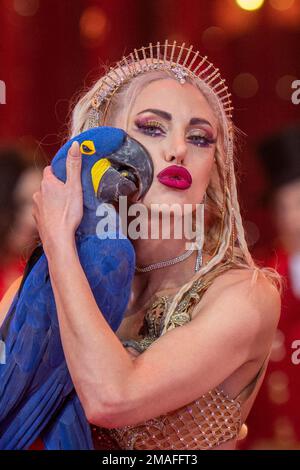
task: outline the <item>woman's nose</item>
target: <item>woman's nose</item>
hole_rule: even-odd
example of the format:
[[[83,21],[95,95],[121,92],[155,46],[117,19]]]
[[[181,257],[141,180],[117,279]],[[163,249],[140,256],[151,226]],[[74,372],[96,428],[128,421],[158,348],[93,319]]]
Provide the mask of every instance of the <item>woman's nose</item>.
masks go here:
[[[187,150],[187,146],[185,141],[182,140],[178,141],[177,139],[176,143],[175,143],[166,150],[165,157],[166,161],[171,162],[169,161],[173,161],[179,164],[183,164],[186,159]]]

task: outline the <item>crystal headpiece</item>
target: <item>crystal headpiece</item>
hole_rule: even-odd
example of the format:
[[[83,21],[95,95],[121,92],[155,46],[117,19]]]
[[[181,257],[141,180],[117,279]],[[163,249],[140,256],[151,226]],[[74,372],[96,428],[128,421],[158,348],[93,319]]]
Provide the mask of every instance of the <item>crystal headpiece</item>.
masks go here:
[[[110,100],[118,88],[134,77],[149,71],[160,70],[166,70],[171,71],[179,82],[184,84],[187,77],[199,79],[205,83],[218,99],[228,119],[231,121],[232,115],[231,96],[225,83],[225,80],[220,77],[219,69],[214,67],[212,63],[207,60],[207,56],[201,56],[198,51],[194,51],[191,45],[188,49],[183,42],[180,47],[175,41],[170,45],[167,39],[164,44],[157,43],[156,45],[149,44],[149,46],[136,49],[131,53],[117,62],[115,67],[111,67],[108,73],[102,78],[98,89],[92,100],[89,118],[89,127],[97,127],[100,123],[100,108],[106,101],[106,105],[101,117],[103,121],[107,112]]]

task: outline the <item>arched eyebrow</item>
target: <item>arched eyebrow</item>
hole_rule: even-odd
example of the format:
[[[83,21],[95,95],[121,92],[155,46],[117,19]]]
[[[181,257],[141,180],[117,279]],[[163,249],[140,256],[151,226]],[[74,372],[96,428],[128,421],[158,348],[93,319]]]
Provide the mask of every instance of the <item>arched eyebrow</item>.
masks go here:
[[[139,115],[146,112],[150,112],[159,116],[168,121],[172,121],[172,115],[169,113],[165,111],[157,109],[148,108],[136,114]],[[213,127],[211,123],[205,119],[196,117],[194,117],[190,119],[189,125],[203,124],[207,124],[208,125],[213,129]]]

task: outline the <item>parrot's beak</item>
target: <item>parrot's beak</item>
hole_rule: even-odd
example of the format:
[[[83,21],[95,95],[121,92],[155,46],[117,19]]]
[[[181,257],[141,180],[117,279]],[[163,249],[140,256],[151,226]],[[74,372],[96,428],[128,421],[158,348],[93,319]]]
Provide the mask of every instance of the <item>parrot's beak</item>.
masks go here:
[[[107,202],[117,202],[120,196],[135,196],[136,200],[144,196],[149,189],[153,179],[153,165],[152,160],[147,150],[136,140],[127,135],[122,146],[118,150],[107,157],[108,158],[98,160],[94,165],[91,172],[94,189],[98,199]]]

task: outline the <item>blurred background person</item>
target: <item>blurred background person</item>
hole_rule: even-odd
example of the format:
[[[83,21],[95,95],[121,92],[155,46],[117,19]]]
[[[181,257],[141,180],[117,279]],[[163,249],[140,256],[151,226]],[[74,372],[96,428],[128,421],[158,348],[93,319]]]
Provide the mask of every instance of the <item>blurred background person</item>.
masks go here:
[[[0,299],[15,279],[22,274],[27,259],[34,245],[37,233],[32,215],[32,194],[39,189],[42,174],[40,165],[27,160],[25,151],[18,147],[10,146],[0,146]]]
[[[268,186],[261,200],[263,204],[269,211],[275,232],[275,236],[266,253],[265,264],[275,267],[286,280],[282,301],[282,311],[267,372],[262,386],[247,422],[248,428],[248,437],[241,443],[241,448],[264,449],[300,449],[300,428],[299,405],[300,381],[300,365],[294,364],[292,360],[293,349],[291,344],[300,338],[300,124],[286,128],[264,140],[259,147],[258,152],[260,159],[268,180]]]

